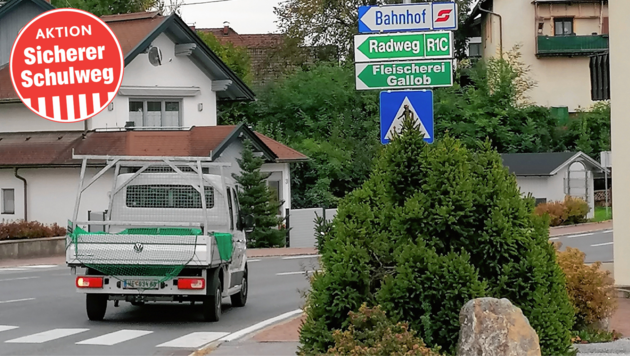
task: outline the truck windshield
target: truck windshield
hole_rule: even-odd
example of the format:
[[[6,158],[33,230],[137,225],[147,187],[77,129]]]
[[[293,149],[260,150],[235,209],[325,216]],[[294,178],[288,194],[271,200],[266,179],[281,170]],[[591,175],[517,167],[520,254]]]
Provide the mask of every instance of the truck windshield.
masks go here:
[[[132,185],[127,187],[126,192],[126,206],[132,208],[172,208],[195,209],[202,209],[202,204],[199,193],[193,186],[187,185]],[[205,185],[204,189],[207,209],[214,207],[214,189]]]

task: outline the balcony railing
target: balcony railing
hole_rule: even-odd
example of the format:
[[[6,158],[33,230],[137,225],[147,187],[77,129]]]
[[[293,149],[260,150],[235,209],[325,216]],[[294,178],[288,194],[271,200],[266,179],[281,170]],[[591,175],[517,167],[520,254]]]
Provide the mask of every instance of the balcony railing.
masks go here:
[[[537,42],[538,40],[537,55],[540,56],[582,56],[607,51],[609,47],[609,40],[607,35],[576,35],[574,36],[538,36]]]

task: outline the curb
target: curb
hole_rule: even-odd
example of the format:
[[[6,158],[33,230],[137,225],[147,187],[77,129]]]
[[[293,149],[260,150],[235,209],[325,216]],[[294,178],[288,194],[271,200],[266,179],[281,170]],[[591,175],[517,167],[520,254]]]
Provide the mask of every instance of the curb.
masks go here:
[[[554,227],[550,227],[553,229],[561,229],[573,227],[597,225],[611,222],[614,220],[610,219],[612,220],[608,220],[597,222],[591,222],[579,224],[565,225],[558,226]]]
[[[209,354],[223,344],[223,343],[232,342],[254,334],[263,330],[294,318],[302,314],[304,310],[298,309],[261,322],[241,330],[229,334],[221,338],[201,347],[188,356],[203,356]]]

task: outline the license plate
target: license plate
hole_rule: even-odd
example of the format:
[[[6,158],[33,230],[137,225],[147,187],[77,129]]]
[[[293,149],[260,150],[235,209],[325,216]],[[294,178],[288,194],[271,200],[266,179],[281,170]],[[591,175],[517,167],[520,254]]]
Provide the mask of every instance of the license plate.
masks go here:
[[[158,285],[159,285],[158,281],[154,280],[148,280],[144,279],[144,280],[140,279],[142,280],[124,280],[123,283],[123,288],[126,289],[158,289]]]

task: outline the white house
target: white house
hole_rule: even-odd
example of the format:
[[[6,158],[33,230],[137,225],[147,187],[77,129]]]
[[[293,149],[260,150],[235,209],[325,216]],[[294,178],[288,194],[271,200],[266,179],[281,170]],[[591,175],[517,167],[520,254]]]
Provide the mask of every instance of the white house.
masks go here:
[[[267,181],[284,203],[282,212],[291,207],[290,163],[308,160],[306,156],[245,126],[217,126],[217,100],[254,100],[254,94],[200,39],[192,29],[175,14],[165,17],[156,12],[115,15],[102,17],[119,39],[125,58],[125,70],[121,89],[107,109],[87,121],[78,123],[54,123],[33,114],[21,101],[14,90],[10,79],[7,53],[21,28],[37,15],[54,7],[42,0],[10,0],[0,8],[0,221],[23,219],[65,225],[73,210],[78,183],[80,161],[72,160],[72,153],[97,155],[196,156],[212,157],[215,161],[232,162],[232,172],[239,170],[235,158],[240,156],[244,138],[252,141],[256,150],[265,160],[262,170],[271,174]],[[107,209],[107,193],[110,189],[113,175],[85,191],[86,205],[80,207],[80,219],[86,219],[89,211],[103,211]],[[151,47],[159,47],[163,57],[162,65],[153,66],[148,60],[147,52]],[[89,174],[95,174],[99,165],[91,168]]]
[[[563,201],[566,195],[583,199],[589,204],[590,210],[586,218],[592,218],[594,214],[594,174],[606,170],[599,163],[583,153],[562,152],[558,153],[528,153],[506,154],[501,155],[504,165],[509,168],[510,172],[516,175],[518,185],[524,195],[531,193],[536,200],[536,204],[554,201]]]
[[[591,81],[589,56],[608,51],[609,34],[608,15],[608,0],[479,0],[471,13],[470,19],[477,36],[481,36],[480,41],[475,38],[471,39],[470,52],[474,54],[479,53],[485,58],[503,56],[515,46],[520,44],[521,60],[531,71],[527,74],[538,84],[527,93],[532,102],[542,106],[554,107],[562,118],[568,118],[568,113],[576,111],[579,107],[587,108],[594,104],[591,98]]]

